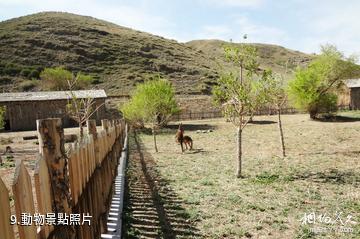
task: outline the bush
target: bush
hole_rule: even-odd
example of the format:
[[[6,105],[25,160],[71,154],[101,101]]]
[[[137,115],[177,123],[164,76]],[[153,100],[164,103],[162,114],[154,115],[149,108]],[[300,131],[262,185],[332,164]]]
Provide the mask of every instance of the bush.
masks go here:
[[[79,72],[76,77],[77,77],[76,88],[77,89],[84,89],[90,86],[93,82],[94,81],[92,76],[83,74],[84,73]]]
[[[56,90],[54,91],[63,90],[67,90],[68,88],[68,82],[72,80],[73,79],[73,75],[71,72],[59,67],[56,68],[46,68],[41,72],[40,77],[43,82],[43,89],[48,90]]]
[[[31,71],[30,69],[26,68],[25,68],[21,70],[20,75],[20,76],[27,77],[30,75]]]
[[[18,75],[21,71],[22,69],[18,66],[12,63],[8,63],[10,64],[7,64],[3,70],[3,73],[7,75],[14,76]]]
[[[35,69],[31,71],[28,76],[29,79],[34,79],[32,78],[39,79],[40,77],[40,72],[36,69]]]

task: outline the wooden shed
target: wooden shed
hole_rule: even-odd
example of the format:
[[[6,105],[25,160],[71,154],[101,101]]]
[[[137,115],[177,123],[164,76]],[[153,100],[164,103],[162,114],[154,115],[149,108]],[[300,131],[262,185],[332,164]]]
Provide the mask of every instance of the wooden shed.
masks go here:
[[[350,109],[357,110],[359,110],[360,108],[360,79],[350,79],[346,81],[346,84],[350,91],[350,106],[349,104]]]
[[[6,106],[5,125],[5,129],[17,131],[22,130],[36,130],[36,119],[53,118],[62,118],[63,127],[70,127],[75,126],[78,124],[66,114],[66,106],[73,95],[68,91],[44,91],[42,92],[29,92],[7,93],[0,93],[0,106]],[[92,118],[97,120],[98,124],[101,119],[105,118],[106,111],[105,110],[105,101],[107,96],[104,90],[80,90],[78,91],[73,91],[76,98],[80,99],[89,98],[93,98],[95,102],[94,106],[101,106],[97,112],[93,114]]]

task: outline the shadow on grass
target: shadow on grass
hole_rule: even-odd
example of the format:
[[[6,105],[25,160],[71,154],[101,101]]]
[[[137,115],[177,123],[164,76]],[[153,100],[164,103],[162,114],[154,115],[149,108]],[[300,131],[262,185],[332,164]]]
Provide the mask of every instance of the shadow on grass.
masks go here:
[[[216,129],[216,126],[207,124],[188,124],[184,123],[183,125],[183,129],[186,131],[184,132],[188,131],[205,130],[212,130]],[[179,126],[178,124],[170,124],[172,125],[168,125],[164,128],[170,129],[177,130]]]
[[[322,183],[343,184],[359,184],[360,186],[360,174],[352,171],[342,171],[335,169],[332,169],[321,172],[307,172],[297,173],[291,176],[292,180],[310,180],[316,182]]]
[[[270,124],[274,124],[278,123],[276,121],[264,120],[252,120],[254,121],[250,121],[249,124],[262,125]]]
[[[188,154],[197,154],[201,153],[204,154],[208,153],[208,152],[201,148],[194,148],[191,150],[186,150],[185,152]]]
[[[314,121],[325,122],[342,123],[351,122],[355,122],[360,121],[360,118],[336,115],[337,116],[325,116],[317,119]]]
[[[131,153],[126,178],[126,184],[123,220],[123,238],[174,238],[201,238],[199,231],[194,225],[196,220],[196,216],[190,214],[182,207],[183,201],[171,187],[168,181],[162,177],[156,168],[156,164],[151,154],[144,150],[144,146],[139,138],[136,134],[132,134],[130,145],[130,151]]]

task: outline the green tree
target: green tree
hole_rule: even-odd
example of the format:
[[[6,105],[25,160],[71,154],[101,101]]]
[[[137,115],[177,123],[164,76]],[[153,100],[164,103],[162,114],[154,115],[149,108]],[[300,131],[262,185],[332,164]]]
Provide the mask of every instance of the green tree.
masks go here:
[[[159,79],[145,82],[145,83],[137,85],[137,86],[131,97],[130,101],[125,104],[121,109],[123,114],[126,119],[133,123],[136,122],[142,122],[150,124],[152,130],[154,142],[154,147],[156,152],[158,152],[156,137],[157,129],[159,128],[169,121],[172,115],[179,111],[175,98],[175,94],[172,86],[170,82],[164,79],[158,78]]]
[[[218,80],[218,85],[213,88],[213,96],[215,103],[222,107],[224,116],[237,127],[237,165],[236,176],[241,178],[242,168],[242,135],[243,131],[257,110],[266,103],[270,101],[270,93],[271,81],[270,81],[272,74],[270,70],[266,70],[259,76],[257,71],[258,67],[257,58],[257,53],[256,48],[250,45],[243,45],[239,48],[235,48],[232,46],[225,46],[225,55],[227,59],[239,67],[241,71],[237,74],[233,72],[224,73]]]
[[[93,78],[80,72],[77,73],[76,76],[71,72],[60,67],[54,68],[46,68],[40,73],[40,77],[43,83],[43,88],[46,90],[52,90],[56,91],[63,90],[69,90],[70,87],[73,90],[77,90],[84,89],[90,86],[93,81]]]
[[[354,62],[354,58],[346,58],[334,45],[322,46],[322,53],[305,68],[298,68],[295,73],[295,79],[289,82],[289,95],[290,99],[297,108],[308,111],[311,119],[317,119],[320,113],[329,113],[337,111],[337,97],[336,92],[343,84],[343,80],[352,77],[359,72],[358,67]]]

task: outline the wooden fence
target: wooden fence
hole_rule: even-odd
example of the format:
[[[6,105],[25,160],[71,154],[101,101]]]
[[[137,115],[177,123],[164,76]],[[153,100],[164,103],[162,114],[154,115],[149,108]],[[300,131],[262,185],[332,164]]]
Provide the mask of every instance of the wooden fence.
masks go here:
[[[205,119],[218,118],[222,118],[223,116],[222,111],[219,109],[211,109],[213,110],[201,111],[195,111],[183,110],[179,113],[174,115],[171,119],[175,121],[188,120],[198,120]],[[270,115],[277,114],[277,110],[272,108],[265,108],[256,112],[255,115]],[[282,109],[282,114],[291,114],[300,113],[300,111],[294,108],[286,108]]]
[[[100,238],[101,233],[107,230],[106,222],[108,209],[112,193],[112,187],[123,146],[125,134],[125,122],[121,120],[112,121],[102,120],[102,129],[97,132],[96,122],[92,120],[87,121],[87,130],[82,141],[65,147],[64,134],[60,119],[46,119],[37,121],[39,145],[39,155],[34,172],[35,194],[37,205],[35,208],[31,177],[23,162],[17,163],[12,187],[15,203],[16,216],[11,214],[8,191],[0,177],[0,226],[1,238],[8,239],[14,239],[14,229],[12,224],[18,225],[18,234],[21,239],[73,238],[86,239]]]

